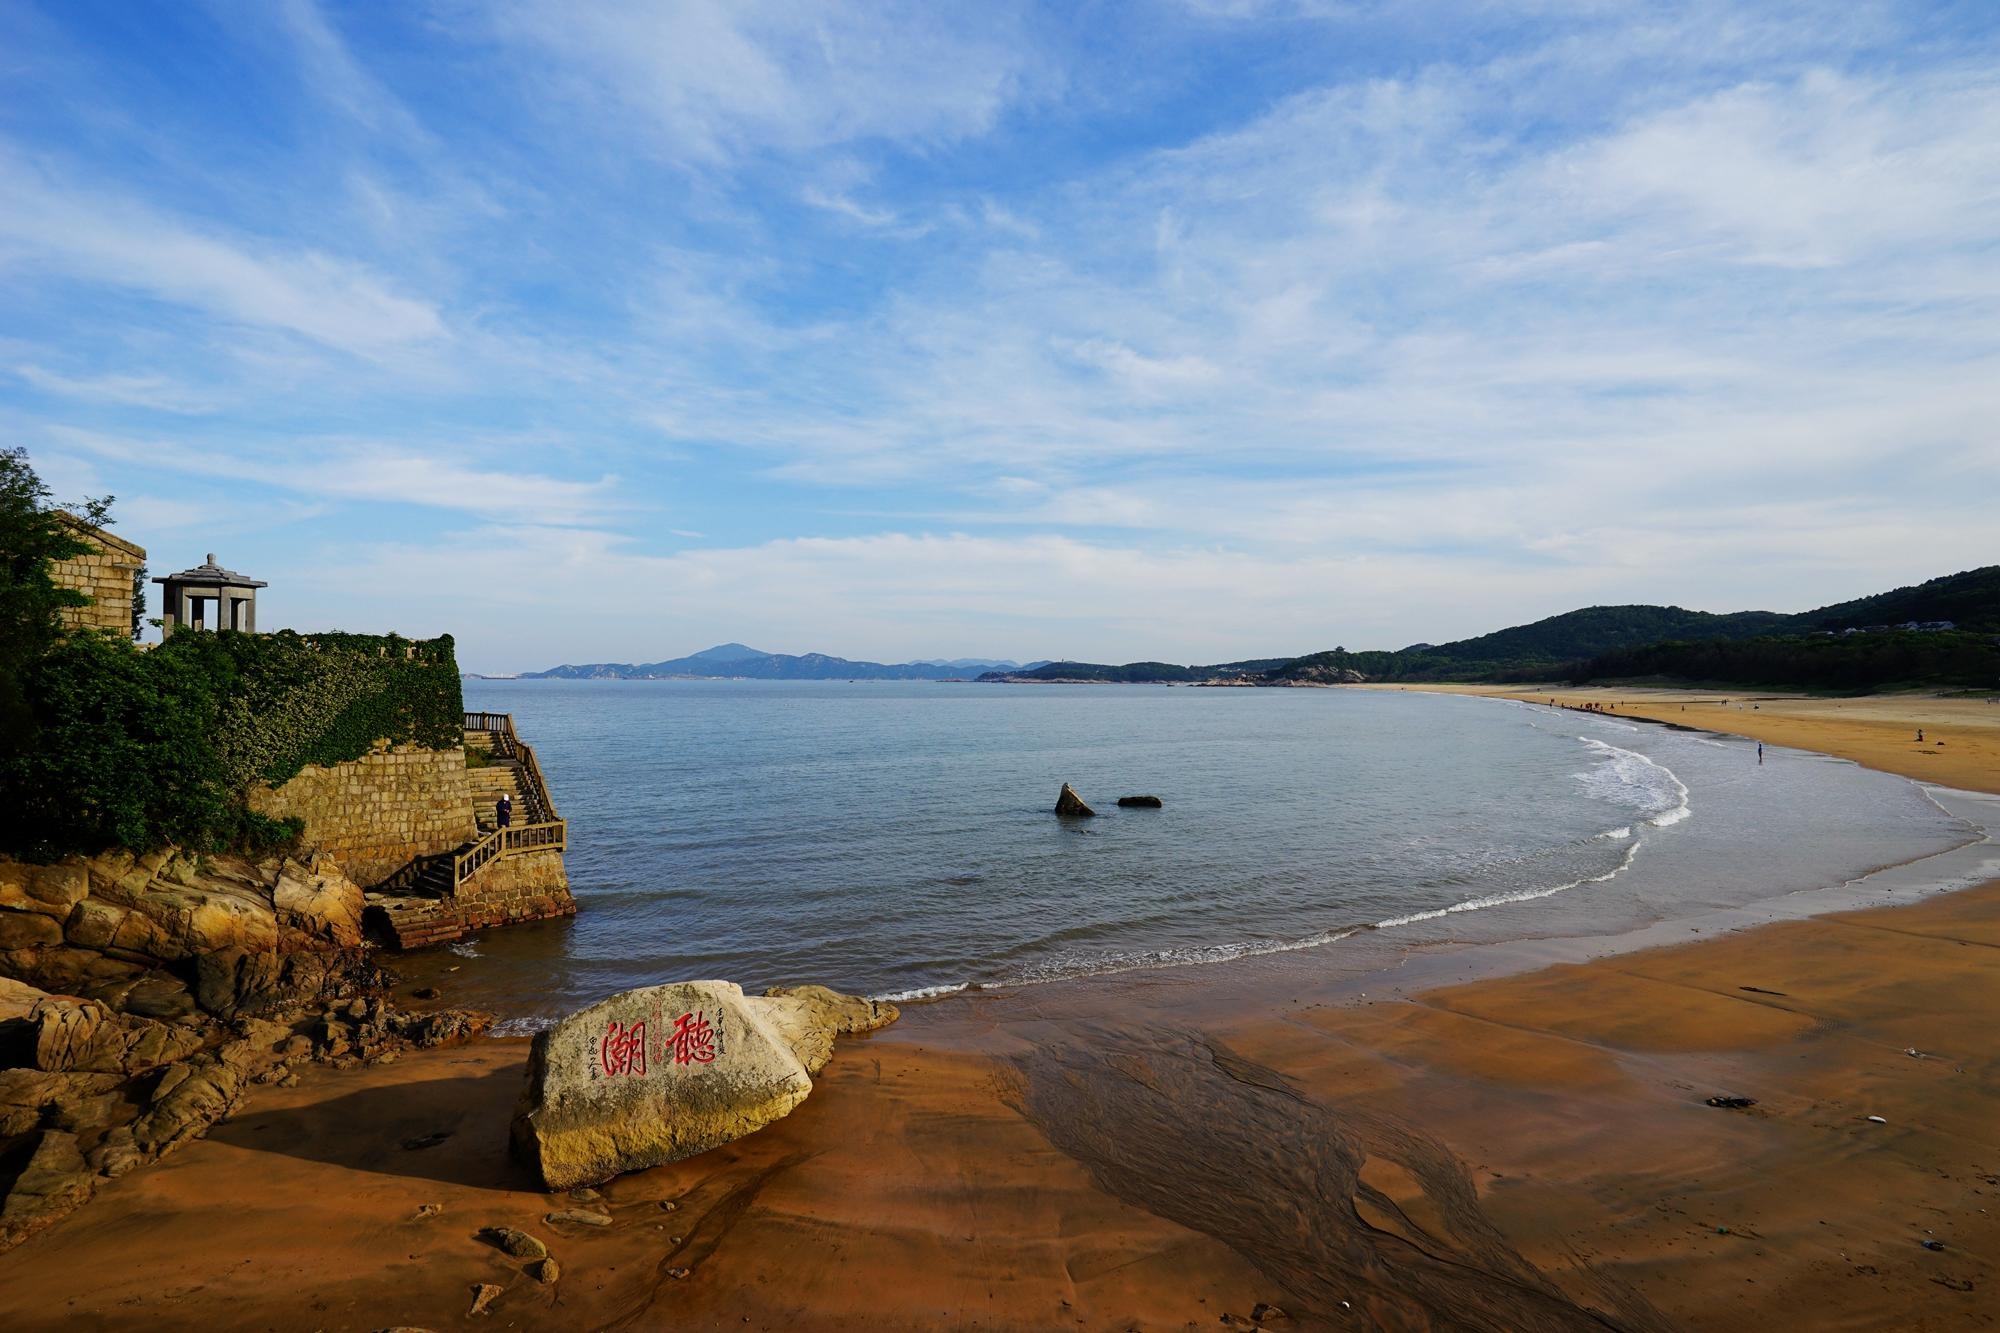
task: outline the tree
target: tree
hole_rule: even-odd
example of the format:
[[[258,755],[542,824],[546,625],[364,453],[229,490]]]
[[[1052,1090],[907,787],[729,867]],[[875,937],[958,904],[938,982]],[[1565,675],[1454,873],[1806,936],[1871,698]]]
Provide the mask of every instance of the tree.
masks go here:
[[[63,635],[62,611],[89,604],[83,593],[58,586],[52,577],[55,563],[93,550],[57,505],[29,462],[25,449],[0,449],[0,748],[18,748],[33,725],[23,690],[29,669],[52,649]],[[77,506],[83,521],[95,525],[107,523],[111,496]]]

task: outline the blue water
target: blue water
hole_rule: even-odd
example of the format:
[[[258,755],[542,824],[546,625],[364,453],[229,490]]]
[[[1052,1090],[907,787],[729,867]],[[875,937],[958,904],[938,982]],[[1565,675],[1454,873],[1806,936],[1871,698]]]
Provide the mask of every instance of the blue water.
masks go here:
[[[865,994],[902,995],[1205,962],[1367,936],[1423,943],[1605,931],[1840,880],[1958,842],[1965,830],[1908,782],[1822,757],[1772,749],[1761,768],[1746,743],[1493,700],[1365,691],[873,683],[468,681],[467,708],[510,712],[539,757],[570,830],[569,872],[580,910],[575,921],[492,932],[467,949],[485,961],[462,969],[454,997],[520,1015],[561,1012],[624,987],[712,975],[754,986],[810,980]],[[1094,820],[1061,820],[1049,813],[1065,780],[1100,811]],[[1163,810],[1120,810],[1117,796],[1158,794]]]

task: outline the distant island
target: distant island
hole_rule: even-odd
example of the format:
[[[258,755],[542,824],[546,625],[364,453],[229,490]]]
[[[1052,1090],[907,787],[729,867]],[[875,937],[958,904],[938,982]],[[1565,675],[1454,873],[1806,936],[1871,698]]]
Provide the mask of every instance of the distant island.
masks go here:
[[[1805,612],[1744,611],[1720,614],[1647,604],[1588,607],[1453,643],[1417,643],[1396,651],[1334,649],[1293,657],[1268,657],[1202,666],[1146,661],[1117,664],[1040,660],[1025,662],[972,658],[884,664],[819,654],[777,655],[734,642],[660,662],[570,664],[520,675],[519,679],[973,680],[991,684],[1157,684],[1251,687],[1324,686],[1370,682],[1563,682],[1648,681],[1846,691],[1913,685],[2000,689],[2000,566],[1988,566]]]
[[[924,660],[894,664],[852,660],[816,653],[797,655],[764,652],[740,643],[726,643],[683,657],[643,664],[617,663],[566,664],[538,672],[521,673],[519,679],[614,679],[637,680],[682,679],[835,680],[965,680],[987,671],[1033,670],[1043,662],[1018,663],[1010,660],[970,658]]]

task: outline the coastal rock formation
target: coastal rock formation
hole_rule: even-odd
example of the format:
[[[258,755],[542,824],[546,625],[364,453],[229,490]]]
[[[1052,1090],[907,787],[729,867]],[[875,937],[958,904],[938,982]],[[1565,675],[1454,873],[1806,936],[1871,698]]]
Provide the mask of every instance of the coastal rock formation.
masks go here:
[[[1092,817],[1096,812],[1083,800],[1069,783],[1065,782],[1062,786],[1054,811],[1058,816],[1079,817]]]
[[[51,1223],[88,1198],[100,1180],[123,1174],[202,1134],[237,1105],[250,1085],[288,1077],[291,1063],[314,1059],[341,1065],[391,1058],[397,1050],[463,1040],[490,1025],[490,1016],[449,1010],[426,1014],[393,1013],[376,997],[386,980],[358,945],[363,892],[332,861],[189,856],[169,848],[139,856],[117,853],[41,866],[0,859],[0,1251]]]
[[[553,1191],[594,1184],[615,1175],[689,1157],[757,1130],[789,1113],[811,1092],[811,1078],[830,1058],[835,1035],[879,1028],[898,1016],[893,1006],[847,997],[821,987],[779,988],[763,997],[746,996],[733,982],[696,981],[641,988],[607,999],[538,1034],[530,1054],[525,1085],[512,1126],[513,1149]]]
[[[1155,795],[1131,795],[1118,798],[1117,804],[1122,808],[1145,808],[1158,809],[1163,807],[1162,799]]]

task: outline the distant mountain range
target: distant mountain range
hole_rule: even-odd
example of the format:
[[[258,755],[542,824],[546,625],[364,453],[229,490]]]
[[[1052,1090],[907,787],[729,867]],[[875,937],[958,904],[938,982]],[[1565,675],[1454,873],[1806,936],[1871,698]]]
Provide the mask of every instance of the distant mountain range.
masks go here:
[[[1650,678],[1846,690],[1902,684],[1938,684],[1990,689],[2000,684],[2000,566],[1989,566],[1794,615],[1759,610],[1717,614],[1656,605],[1597,606],[1445,644],[1418,643],[1397,651],[1333,651],[1193,666],[1151,661],[1113,664],[963,658],[887,664],[812,654],[773,654],[735,642],[661,662],[565,665],[521,676],[525,679],[745,678],[779,680],[943,680],[968,678],[1001,683],[1135,683],[1265,685],[1332,684],[1357,681],[1576,681]]]
[[[1030,670],[1043,663],[976,658],[934,659],[895,664],[851,660],[817,653],[798,655],[769,653],[738,643],[726,643],[680,658],[642,664],[620,663],[567,664],[538,672],[523,673],[521,679],[658,679],[719,678],[781,680],[931,680],[964,679],[990,670]]]
[[[1116,665],[1066,662],[988,672],[981,681],[1014,683],[1104,682],[1113,683],[1321,684],[1360,679],[1379,681],[1526,681],[1658,678],[1844,690],[1900,684],[1943,684],[1993,689],[2000,681],[2000,566],[1989,566],[1797,614],[1756,611],[1716,614],[1655,605],[1600,606],[1582,609],[1458,642],[1414,645],[1396,652],[1332,650],[1289,659],[1259,659],[1201,667],[1146,661]]]

